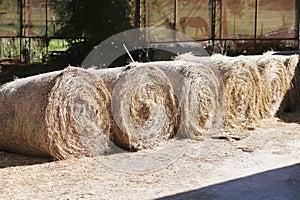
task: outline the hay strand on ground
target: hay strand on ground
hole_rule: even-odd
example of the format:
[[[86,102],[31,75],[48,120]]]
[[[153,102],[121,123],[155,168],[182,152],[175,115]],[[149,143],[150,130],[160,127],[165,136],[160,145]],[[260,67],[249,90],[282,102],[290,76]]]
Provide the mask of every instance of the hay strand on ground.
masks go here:
[[[94,156],[99,155],[107,149],[109,131],[111,123],[109,110],[110,100],[110,94],[103,82],[96,76],[82,69],[70,67],[64,70],[48,73],[17,80],[4,85],[0,88],[0,104],[2,111],[0,114],[0,149],[3,150],[33,156],[50,156],[59,159],[87,156]]]

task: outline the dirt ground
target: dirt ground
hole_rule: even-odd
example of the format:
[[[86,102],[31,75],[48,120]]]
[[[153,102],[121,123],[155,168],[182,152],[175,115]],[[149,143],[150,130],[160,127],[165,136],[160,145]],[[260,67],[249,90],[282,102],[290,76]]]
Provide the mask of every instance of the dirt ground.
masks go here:
[[[134,153],[122,152],[110,154],[98,157],[67,160],[61,161],[52,161],[40,158],[33,158],[0,152],[0,199],[202,199],[206,200],[219,199],[286,199],[291,200],[300,198],[300,124],[283,122],[279,119],[275,118],[262,121],[260,128],[247,132],[231,134],[226,136],[213,133],[214,139],[207,138],[204,142],[185,139],[179,140],[173,140],[164,146],[150,150]]]

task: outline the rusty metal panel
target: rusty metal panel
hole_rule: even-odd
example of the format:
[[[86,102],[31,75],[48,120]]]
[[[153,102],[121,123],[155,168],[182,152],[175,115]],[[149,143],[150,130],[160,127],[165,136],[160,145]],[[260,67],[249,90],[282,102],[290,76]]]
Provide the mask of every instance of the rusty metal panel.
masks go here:
[[[149,0],[148,6],[146,12],[150,13],[145,15],[149,17],[148,19],[147,27],[158,27],[172,29],[183,33],[192,38],[197,40],[202,39],[209,39],[210,33],[210,25],[209,4],[209,0]]]
[[[18,6],[18,2],[15,0],[1,0],[0,3],[0,37],[7,37],[11,36],[13,37],[18,35],[19,29],[19,21]]]
[[[53,36],[58,29],[56,19],[56,15],[54,7],[54,0],[0,0],[0,37],[42,37]]]
[[[234,0],[148,0],[148,6],[146,10],[148,16],[146,26],[149,27],[162,27],[176,30],[185,34],[197,40],[220,39],[289,39],[296,38],[296,25],[297,21],[296,0],[280,0],[276,1],[270,0],[242,0],[238,1]]]
[[[23,36],[26,37],[45,36],[46,34],[46,7],[45,0],[23,0],[23,28]]]

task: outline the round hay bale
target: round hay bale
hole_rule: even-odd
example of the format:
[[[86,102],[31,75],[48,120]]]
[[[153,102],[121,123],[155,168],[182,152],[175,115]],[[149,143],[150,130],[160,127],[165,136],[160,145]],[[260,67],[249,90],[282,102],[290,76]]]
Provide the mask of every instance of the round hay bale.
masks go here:
[[[114,143],[121,147],[131,151],[135,151],[154,147],[164,143],[175,135],[176,130],[178,126],[178,106],[176,101],[171,83],[166,76],[163,71],[153,66],[146,67],[138,66],[139,64],[132,63],[132,65],[125,67],[111,69],[91,70],[100,77],[106,76],[110,74],[105,80],[111,89],[112,91],[112,109],[114,124],[112,131],[111,138]]]
[[[151,65],[159,68],[165,72],[171,82],[179,102],[179,106],[181,110],[180,126],[179,127],[178,133],[183,136],[198,140],[203,140],[208,134],[223,125],[222,93],[223,95],[222,79],[218,76],[218,72],[212,67],[197,63],[181,61],[166,61],[164,62],[143,63],[142,65],[147,66]],[[208,62],[207,64],[212,64]]]
[[[259,58],[258,66],[260,70],[262,78],[264,83],[266,83],[265,87],[267,91],[264,94],[266,102],[265,107],[266,113],[266,117],[271,117],[275,116],[279,109],[283,101],[286,94],[291,87],[291,83],[293,79],[298,60],[298,58],[294,56],[291,57],[287,56],[268,56],[266,55],[260,59]]]
[[[2,86],[0,90],[0,104],[2,111],[0,114],[0,148],[1,150],[34,156],[49,156],[58,159],[63,159],[87,156],[96,156],[102,154],[108,147],[109,130],[111,125],[109,108],[110,106],[110,95],[104,83],[96,76],[80,68],[70,67],[62,71],[58,71],[16,80]]]
[[[268,83],[266,83],[266,81],[262,76],[262,72],[261,74],[262,69],[259,65],[260,61],[266,56],[258,55],[254,55],[246,56],[242,55],[237,57],[239,59],[246,60],[253,63],[253,65],[255,65],[260,75],[261,79],[261,95],[257,98],[259,98],[258,100],[261,104],[259,111],[261,118],[262,119],[267,118],[269,117],[269,113],[268,104],[269,104],[268,99],[268,95],[270,91],[270,88]]]
[[[225,89],[224,99],[225,103],[226,112],[225,117],[225,126],[229,128],[251,128],[255,125],[257,121],[261,119],[261,109],[263,106],[263,102],[261,98],[262,90],[263,92],[261,78],[258,69],[254,63],[241,58],[228,57],[220,55],[216,55],[211,57],[220,71],[222,76]]]
[[[297,66],[298,66],[299,58],[299,56],[297,55],[294,55],[290,56],[277,56],[280,57],[283,61],[284,64],[287,68],[288,72],[288,77],[289,81],[292,80],[295,74]]]
[[[257,65],[259,70],[262,77],[264,91],[262,97],[263,102],[264,106],[261,112],[263,118],[272,117],[279,112],[284,112],[285,110],[292,111],[297,111],[300,106],[299,99],[298,74],[298,70],[296,70],[299,58],[298,55],[285,56],[287,55],[274,55],[275,52],[269,51],[262,55],[252,56],[238,56],[253,62]],[[287,87],[289,88],[287,92]],[[265,66],[269,65],[269,67]]]
[[[185,53],[180,55],[179,55],[173,60],[178,61],[182,61],[198,63],[202,64],[204,66],[213,67],[213,68],[215,67],[215,63],[212,61],[211,57],[203,56],[196,56],[191,53]],[[220,54],[215,54],[218,55]]]
[[[260,113],[260,109],[262,106],[262,102],[260,98],[262,91],[262,84],[260,75],[254,63],[241,58],[231,57],[224,56],[219,54],[216,54],[210,57],[199,57],[186,54],[188,55],[182,55],[177,58],[182,60],[200,63],[212,63],[209,65],[214,66],[218,69],[223,81],[224,86],[223,103],[225,111],[224,118],[224,124],[226,128],[251,128],[261,117]]]
[[[300,73],[299,62],[299,57],[298,55],[294,55],[292,56],[286,57],[286,59],[284,63],[287,67],[289,72],[289,76],[293,77],[290,86],[290,88],[285,96],[284,100],[281,107],[281,111],[284,112],[286,111],[291,112],[299,112],[300,110]]]

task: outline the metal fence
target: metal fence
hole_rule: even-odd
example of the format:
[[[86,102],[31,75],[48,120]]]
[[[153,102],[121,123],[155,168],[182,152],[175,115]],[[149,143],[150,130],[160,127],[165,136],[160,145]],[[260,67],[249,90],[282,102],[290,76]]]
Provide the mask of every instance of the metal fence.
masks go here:
[[[249,47],[245,46],[242,48],[250,48],[251,45],[265,45],[276,48],[276,44],[282,43],[284,47],[291,48],[299,48],[299,0],[278,0],[276,1],[270,0],[183,0],[145,0],[141,13],[140,19],[145,27],[149,27],[154,26],[174,29],[183,33],[198,41],[210,41],[214,48],[218,45],[222,44],[224,49],[224,45],[230,41],[238,42],[249,43]]]
[[[56,30],[56,17],[54,7],[54,0],[0,0],[0,37],[44,37],[53,36]]]
[[[0,43],[1,41],[0,50],[0,57],[13,57],[20,56],[21,60],[28,62],[28,59],[35,60],[42,60],[48,49],[47,48],[51,39],[55,39],[55,33],[59,27],[57,27],[56,19],[56,15],[54,7],[55,0],[0,0]]]
[[[162,27],[176,30],[183,33],[200,42],[211,45],[212,51],[229,51],[235,48],[250,52],[251,48],[255,50],[259,45],[268,48],[279,49],[282,47],[286,49],[299,49],[299,12],[300,0],[194,0],[134,0],[135,18],[135,27]],[[55,34],[59,28],[55,11],[55,4],[56,0],[0,0],[0,57],[5,56],[14,56],[19,55],[22,60],[29,60],[25,57],[36,58],[42,58],[49,50],[47,48],[51,40],[56,38]],[[149,37],[149,42],[151,42],[151,37]],[[176,36],[172,42],[176,41]]]

